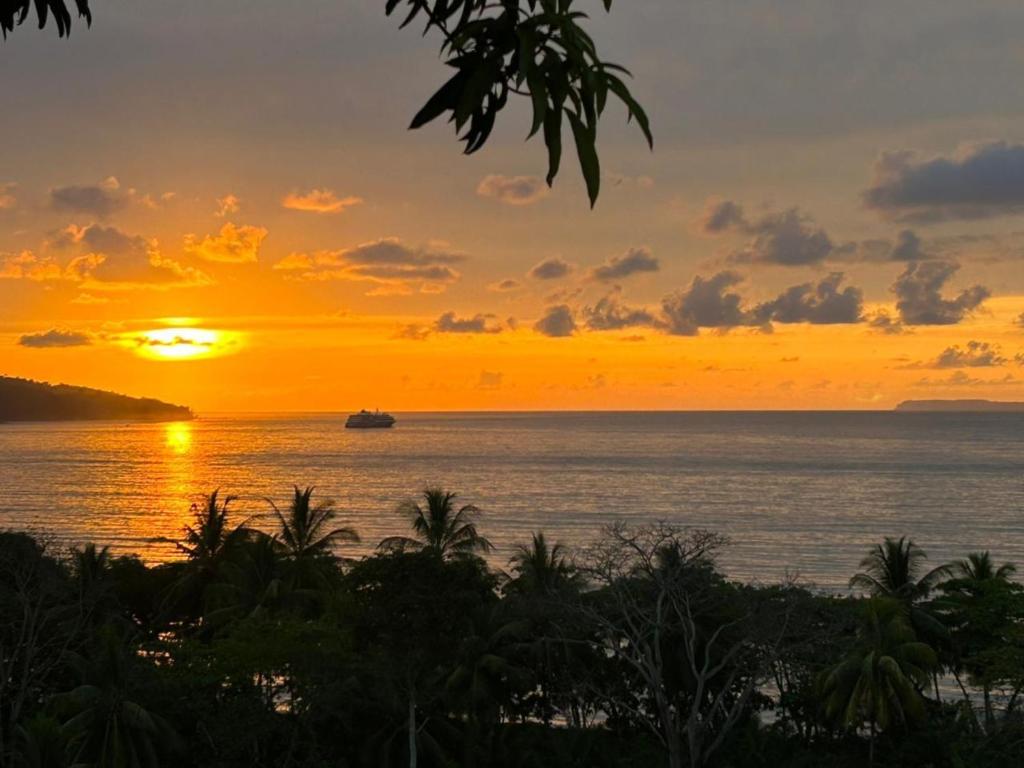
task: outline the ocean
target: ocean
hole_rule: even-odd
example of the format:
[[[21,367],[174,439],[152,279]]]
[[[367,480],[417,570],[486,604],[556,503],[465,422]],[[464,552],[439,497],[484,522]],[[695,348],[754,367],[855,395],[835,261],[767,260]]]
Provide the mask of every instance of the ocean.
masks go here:
[[[363,539],[345,554],[367,554],[381,538],[407,530],[395,508],[427,485],[440,485],[483,509],[478,527],[496,546],[492,562],[503,567],[514,546],[538,530],[573,547],[587,543],[607,524],[620,519],[638,523],[661,520],[714,529],[730,537],[720,563],[731,578],[768,583],[790,575],[819,588],[843,588],[867,548],[885,536],[908,535],[925,548],[934,564],[976,549],[991,549],[998,560],[1024,561],[1024,414],[853,412],[595,412],[587,413],[401,413],[393,430],[345,430],[343,414],[209,415],[188,423],[0,423],[0,527],[35,531],[65,543],[95,541],[155,563],[177,557],[172,541],[190,520],[190,503],[214,489],[236,496],[236,519],[266,526],[267,498],[286,504],[293,485],[317,487],[315,496],[332,499]]]

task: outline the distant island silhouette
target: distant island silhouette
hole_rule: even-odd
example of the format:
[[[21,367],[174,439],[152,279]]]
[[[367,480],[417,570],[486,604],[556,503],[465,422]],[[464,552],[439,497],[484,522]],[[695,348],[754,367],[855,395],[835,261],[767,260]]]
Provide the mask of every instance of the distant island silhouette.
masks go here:
[[[981,399],[951,399],[947,400],[909,400],[901,402],[895,407],[895,411],[926,412],[1024,412],[1024,402],[996,401]]]
[[[20,378],[0,376],[0,422],[11,421],[113,420],[177,421],[193,419],[194,415],[188,407],[163,402],[152,398],[137,398],[96,389],[60,384],[56,385]]]

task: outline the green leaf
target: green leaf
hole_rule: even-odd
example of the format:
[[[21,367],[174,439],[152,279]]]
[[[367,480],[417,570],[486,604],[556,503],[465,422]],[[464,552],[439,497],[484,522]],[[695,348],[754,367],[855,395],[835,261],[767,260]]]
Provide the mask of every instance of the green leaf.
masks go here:
[[[584,124],[577,114],[569,112],[568,116],[573,130],[577,153],[586,184],[591,207],[595,205],[600,189],[600,167],[599,160],[596,150],[596,132]]]
[[[547,110],[544,120],[544,139],[548,150],[549,162],[549,168],[546,179],[548,185],[551,186],[559,170],[562,150],[561,140],[562,120],[562,111],[559,107]]]

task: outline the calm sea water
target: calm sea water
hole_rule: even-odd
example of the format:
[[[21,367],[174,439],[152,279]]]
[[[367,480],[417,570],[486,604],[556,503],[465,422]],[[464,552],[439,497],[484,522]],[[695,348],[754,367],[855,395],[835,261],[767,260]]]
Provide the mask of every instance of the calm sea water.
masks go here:
[[[1024,565],[1024,414],[731,413],[401,414],[395,430],[345,431],[342,415],[229,415],[169,424],[64,423],[0,425],[0,526],[46,532],[71,543],[94,540],[157,562],[176,556],[169,542],[189,520],[189,503],[215,487],[239,496],[238,517],[266,513],[265,496],[285,503],[292,485],[316,485],[318,495],[334,499],[364,539],[352,552],[367,552],[379,539],[405,530],[395,506],[429,483],[452,489],[484,510],[481,527],[497,546],[496,564],[503,564],[513,546],[538,529],[567,544],[585,544],[605,524],[620,518],[638,521],[664,519],[720,530],[733,541],[721,561],[730,576],[748,580],[775,581],[788,571],[824,588],[843,585],[867,547],[886,535],[912,535],[936,562],[981,547]]]

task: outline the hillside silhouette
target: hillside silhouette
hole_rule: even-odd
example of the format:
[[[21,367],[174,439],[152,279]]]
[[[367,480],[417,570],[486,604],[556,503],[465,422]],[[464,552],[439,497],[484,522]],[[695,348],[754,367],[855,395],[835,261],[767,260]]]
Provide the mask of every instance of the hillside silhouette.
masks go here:
[[[96,389],[61,384],[55,385],[20,378],[0,376],[0,421],[118,420],[183,420],[195,417],[190,409],[184,406],[169,404],[153,398],[136,398]]]

